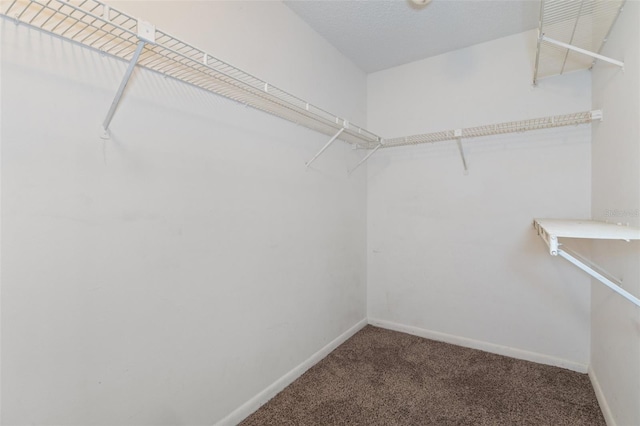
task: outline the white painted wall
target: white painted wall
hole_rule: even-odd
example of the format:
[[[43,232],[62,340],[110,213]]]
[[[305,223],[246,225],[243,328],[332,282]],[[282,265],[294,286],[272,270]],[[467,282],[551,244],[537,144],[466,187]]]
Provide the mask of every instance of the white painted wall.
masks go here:
[[[496,352],[585,371],[589,360],[590,279],[565,261],[551,256],[531,226],[533,217],[582,218],[590,217],[590,126],[584,126],[464,141],[470,173],[466,176],[454,142],[377,151],[368,164],[368,316],[379,324]],[[384,137],[412,134],[589,110],[591,106],[591,80],[588,71],[544,80],[534,89],[531,85],[536,32],[527,32],[368,75],[368,127]]]
[[[307,171],[303,164],[327,141],[327,137],[148,72],[137,70],[112,124],[112,141],[101,142],[99,128],[127,65],[1,19],[2,64],[2,424],[78,425],[214,424],[366,317],[365,208],[365,173],[348,177],[346,171],[360,156],[343,143],[335,144]],[[136,2],[117,6],[156,23],[159,27],[216,53],[277,84],[357,123],[365,122],[365,76],[279,2],[237,3]]]
[[[602,63],[595,64],[593,75],[593,106],[605,110],[605,121],[593,126],[592,167],[592,212],[595,219],[640,226],[640,3],[631,0],[626,5],[603,51],[606,55],[624,60],[625,70]],[[628,425],[640,425],[640,310],[633,305],[594,280],[592,295],[591,373],[601,397],[601,403],[609,424]],[[593,260],[614,276],[621,278],[625,289],[636,295],[640,295],[640,242],[593,241]]]
[[[369,161],[368,186],[363,172],[347,178],[345,171],[363,155],[337,143],[307,172],[303,165],[326,141],[326,137],[147,72],[138,72],[113,122],[113,140],[99,141],[99,127],[126,65],[1,19],[2,145],[2,424],[213,424],[283,377],[364,318],[368,262],[368,316],[384,326],[583,371],[588,362],[609,421],[622,425],[640,424],[640,313],[596,283],[590,298],[590,279],[562,260],[550,257],[530,226],[532,217],[610,217],[611,212],[628,212],[619,219],[639,226],[640,187],[638,45],[638,4],[631,2],[607,45],[608,54],[626,59],[626,73],[598,64],[593,74],[582,72],[541,81],[535,90],[530,85],[535,33],[520,34],[366,76],[278,2],[115,2],[111,3],[325,108],[389,137],[591,109],[591,87],[594,108],[604,108],[606,120],[593,126],[593,149],[590,126],[464,141],[470,172],[465,175],[454,143],[380,151]],[[598,243],[593,246],[594,258],[623,280],[627,289],[640,295],[638,244]]]

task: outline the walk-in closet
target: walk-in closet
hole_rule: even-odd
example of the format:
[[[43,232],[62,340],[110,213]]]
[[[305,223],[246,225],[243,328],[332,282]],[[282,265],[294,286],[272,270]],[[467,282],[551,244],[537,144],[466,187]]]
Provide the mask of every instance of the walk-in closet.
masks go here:
[[[1,0],[0,9],[0,424],[9,426],[304,425],[640,425],[640,3],[635,0],[467,0],[265,1]]]

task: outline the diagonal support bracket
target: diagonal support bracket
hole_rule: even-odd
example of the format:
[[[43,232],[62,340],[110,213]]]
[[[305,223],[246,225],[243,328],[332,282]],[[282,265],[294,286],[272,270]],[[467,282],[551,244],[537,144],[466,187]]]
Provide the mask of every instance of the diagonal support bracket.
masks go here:
[[[109,110],[103,122],[103,139],[110,139],[109,127],[123,94],[134,70],[137,62],[144,48],[146,43],[155,44],[155,37],[156,29],[154,25],[141,19],[137,19],[137,36],[139,41],[125,73]],[[103,12],[107,20],[109,20],[109,8],[106,4]]]
[[[574,46],[570,44],[559,41],[548,37],[542,34],[540,40],[574,51],[609,63],[616,65],[624,69],[624,62],[614,59],[608,57],[591,51]]]
[[[123,95],[141,53],[146,43],[145,41],[141,40],[138,43],[137,47],[124,75],[110,108],[103,122],[103,131],[104,129],[103,139],[107,139],[110,137],[109,132],[109,127],[119,103]]]
[[[462,144],[462,129],[456,129],[454,132],[454,136],[456,136],[456,141],[457,145],[461,158],[463,164],[465,176],[466,175],[468,174],[468,168],[466,159]]]
[[[355,167],[348,172],[349,176],[350,175],[364,163],[379,149],[383,146],[382,142],[381,142],[359,162],[357,163]]]
[[[313,158],[306,163],[305,164],[307,168],[327,149],[329,148],[342,133],[345,129],[341,128],[321,149]]]
[[[599,269],[576,253],[565,248],[563,249],[558,249],[557,254],[570,262],[614,291],[636,305],[640,307],[640,299],[623,289],[620,281],[612,277],[607,273]]]

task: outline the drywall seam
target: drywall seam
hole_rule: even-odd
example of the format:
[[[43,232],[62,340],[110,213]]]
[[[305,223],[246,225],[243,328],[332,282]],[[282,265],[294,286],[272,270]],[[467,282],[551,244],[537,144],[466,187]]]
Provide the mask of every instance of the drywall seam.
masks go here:
[[[369,324],[390,330],[402,332],[421,337],[469,348],[481,350],[492,353],[547,365],[559,367],[582,373],[587,373],[589,367],[583,364],[542,354],[476,340],[444,333],[401,324],[379,319],[369,318]]]
[[[607,426],[615,426],[617,425],[614,419],[613,415],[602,388],[601,387],[596,374],[591,365],[588,370],[588,375],[593,388],[601,410],[605,419]]]
[[[321,349],[306,360],[274,382],[262,391],[215,424],[215,426],[231,426],[236,425],[254,412],[298,378],[335,349],[367,325],[368,323],[367,319],[363,319]]]

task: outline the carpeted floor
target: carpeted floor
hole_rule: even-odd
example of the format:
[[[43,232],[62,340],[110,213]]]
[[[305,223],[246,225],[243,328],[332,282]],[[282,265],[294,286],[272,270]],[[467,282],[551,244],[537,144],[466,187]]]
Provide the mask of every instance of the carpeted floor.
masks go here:
[[[584,425],[606,425],[587,375],[566,370],[433,341],[405,334],[367,326],[342,345],[248,418],[240,425],[444,425]]]

